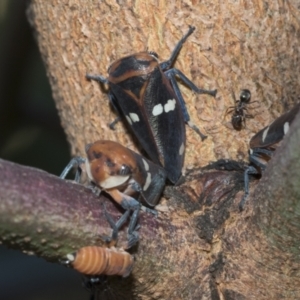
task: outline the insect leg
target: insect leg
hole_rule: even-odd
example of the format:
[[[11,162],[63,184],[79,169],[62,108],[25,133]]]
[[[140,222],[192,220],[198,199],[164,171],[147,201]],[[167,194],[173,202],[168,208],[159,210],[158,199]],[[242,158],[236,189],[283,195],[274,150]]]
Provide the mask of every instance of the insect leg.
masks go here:
[[[111,130],[115,130],[115,126],[121,119],[122,118],[118,116],[117,118],[116,118],[110,123],[108,125]]]
[[[117,203],[119,203],[125,210],[129,212],[131,211],[136,212],[137,215],[133,214],[133,217],[131,217],[129,226],[128,235],[128,244],[132,244],[131,240],[133,239],[133,229],[131,229],[135,226],[130,224],[136,224],[136,222],[138,218],[138,212],[139,214],[141,204],[135,199],[123,193],[116,189],[112,189],[114,190],[107,191]]]
[[[112,228],[113,232],[112,231],[112,236],[109,238],[105,238],[105,242],[109,243],[111,247],[117,243],[118,233],[119,230],[127,220],[130,214],[130,210],[125,211],[125,212],[117,222],[115,223],[111,216],[107,211],[105,205],[104,206],[104,210],[105,216],[108,222]]]
[[[136,231],[138,226],[136,225],[138,220],[139,212],[140,209],[135,209],[137,210],[134,210],[132,215],[130,221],[128,228],[128,241],[127,246],[126,248],[128,249],[132,247],[138,242],[139,238],[138,232]]]
[[[251,154],[250,152],[249,158],[250,162],[251,162],[262,169],[263,171],[266,167],[266,164],[263,159],[263,163],[261,162],[259,158],[260,154],[263,154],[269,157],[271,157],[273,153],[273,151],[267,149],[259,148],[253,148],[255,149],[251,149]]]
[[[115,130],[115,125],[120,121],[122,114],[116,103],[117,103],[112,93],[110,92],[108,92],[108,96],[110,104],[115,112],[117,113],[118,117],[113,120],[112,122],[108,123],[108,125],[111,130]],[[98,82],[104,83],[108,83],[108,80],[104,77],[100,75],[90,75],[88,74],[86,75],[87,79],[94,80]]]
[[[132,247],[132,246],[136,244],[139,238],[138,233],[134,230],[136,230],[136,226],[141,205],[139,204],[138,206],[133,209],[128,209],[126,211],[121,217],[116,224],[111,217],[107,212],[106,209],[104,210],[106,218],[113,230],[112,236],[110,239],[106,239],[106,240],[110,245],[111,246],[116,244],[117,240],[118,232],[119,230],[127,220],[131,211],[132,210],[133,210],[132,216],[131,216],[129,224],[127,233],[128,237],[127,249]]]
[[[64,179],[73,167],[75,167],[77,168],[75,177],[75,181],[78,182],[80,181],[81,175],[81,171],[82,171],[80,167],[81,164],[85,163],[85,159],[81,157],[75,157],[73,158],[72,158],[68,165],[67,165],[63,171],[60,176],[60,178]]]
[[[123,193],[116,189],[112,189],[106,192],[111,195],[114,200],[118,203],[126,210],[131,209],[129,210],[134,210],[138,208],[139,208],[140,204],[137,200],[132,197]]]
[[[262,148],[253,148],[252,150],[254,155],[257,153],[261,153],[265,154],[269,156],[273,156],[271,155],[275,152],[274,151]]]
[[[108,84],[108,79],[101,75],[86,74],[86,79],[91,80],[92,80],[106,84],[107,82]]]
[[[171,69],[166,71],[165,74],[169,77],[167,78],[173,77],[175,80],[175,75],[176,75],[189,87],[194,91],[199,94],[207,94],[212,96],[215,97],[217,93],[217,90],[207,90],[198,88],[193,82],[189,79],[179,70],[175,68],[173,68]]]
[[[170,68],[174,62],[177,56],[183,45],[189,36],[194,32],[195,28],[196,27],[190,26],[188,31],[179,41],[175,47],[170,57],[167,61],[161,63],[160,66],[163,69],[161,70],[166,70]]]
[[[254,118],[254,116],[250,114],[245,114],[245,118]]]
[[[108,125],[111,130],[115,130],[115,126],[122,118],[122,112],[117,103],[118,103],[114,95],[110,92],[108,94],[109,101],[111,106],[116,113],[117,114],[117,118],[116,118],[110,123]]]
[[[225,114],[226,115],[233,112],[234,110],[235,112],[236,107],[235,106],[231,106],[227,108]]]
[[[239,209],[241,212],[244,208],[245,203],[247,198],[249,194],[249,174],[255,175],[260,173],[255,167],[251,166],[250,166],[245,170],[244,175],[244,195],[240,203],[239,204]]]
[[[190,117],[186,107],[185,102],[183,98],[181,93],[174,75],[168,71],[167,70],[166,74],[168,78],[169,78],[174,91],[179,101],[184,118],[184,121],[201,137],[202,141],[206,138],[207,138],[199,129],[190,119]],[[174,69],[170,70],[171,71]]]
[[[231,93],[235,103],[239,102],[240,101],[236,99],[235,94],[233,90],[231,90]]]
[[[120,113],[120,109],[117,107],[116,102],[112,93],[109,92],[108,95],[110,103],[113,108],[116,112],[118,116],[117,118],[116,118],[110,123],[108,125],[111,130],[114,130],[115,128],[116,123],[120,121],[121,117],[119,116],[123,115]],[[109,83],[108,79],[101,75],[98,75],[86,74],[86,78],[89,80],[93,80],[104,84],[108,84]]]

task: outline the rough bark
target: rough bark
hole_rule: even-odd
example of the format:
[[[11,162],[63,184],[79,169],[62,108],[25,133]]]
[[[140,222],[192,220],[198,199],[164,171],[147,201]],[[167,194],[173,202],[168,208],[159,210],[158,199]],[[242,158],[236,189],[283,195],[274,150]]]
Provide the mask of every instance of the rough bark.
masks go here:
[[[192,120],[210,136],[203,144],[195,133],[187,128],[186,168],[205,166],[208,162],[222,158],[246,159],[249,137],[268,123],[296,101],[299,88],[299,20],[300,15],[296,1],[248,1],[235,3],[175,1],[143,2],[113,1],[97,2],[76,0],[67,2],[34,0],[30,5],[29,15],[46,66],[59,112],[74,154],[82,154],[86,143],[100,139],[112,139],[132,148],[134,142],[121,123],[115,132],[109,131],[106,124],[115,118],[108,105],[107,95],[97,84],[86,81],[84,76],[87,72],[105,74],[109,64],[124,55],[148,49],[156,51],[162,59],[168,58],[171,50],[190,24],[195,25],[197,30],[188,40],[179,55],[175,65],[199,86],[219,90],[216,99],[206,96],[193,95],[186,87],[182,88]],[[246,212],[239,213],[237,206],[243,192],[235,193],[243,187],[241,171],[214,171],[206,169],[190,171],[185,184],[178,187],[168,187],[164,193],[170,200],[162,202],[169,210],[156,218],[145,214],[141,216],[140,242],[136,254],[136,262],[133,276],[121,283],[112,279],[111,285],[118,290],[123,285],[123,298],[169,299],[295,299],[300,297],[299,284],[299,221],[298,167],[294,167],[299,162],[297,150],[299,119],[286,142],[292,141],[278,152],[255,192],[256,200],[249,198]],[[54,236],[49,245],[57,244],[57,254],[47,249],[38,252],[29,236],[25,249],[32,250],[48,258],[57,259],[75,244],[96,243],[97,234],[108,231],[104,224],[96,229],[92,227],[101,215],[101,208],[91,206],[96,199],[89,193],[90,200],[84,201],[85,210],[80,210],[83,204],[75,201],[74,212],[80,211],[78,223],[57,211],[61,223],[69,229],[63,234]],[[250,111],[256,117],[247,121],[247,128],[239,132],[233,130],[230,124],[230,115],[225,115],[226,108],[233,105],[232,90],[237,96],[243,87],[251,90],[253,101],[257,100]],[[67,189],[75,200],[77,188],[83,196],[88,192],[76,185],[56,187],[62,182],[50,179],[50,191],[46,190],[47,184],[37,184],[34,191],[43,194],[40,188],[53,197],[52,190]],[[42,232],[53,225],[50,216],[44,224],[37,204],[34,215],[42,222]],[[53,211],[51,201],[37,202]],[[15,199],[15,195],[2,192],[5,199]],[[19,189],[8,181],[6,188]],[[65,206],[68,201],[60,200],[57,205]],[[7,233],[7,243],[15,239]],[[73,226],[80,227],[78,236]],[[111,206],[109,210],[113,212],[117,209]]]
[[[120,141],[125,146],[133,146],[132,138],[127,133],[123,125],[119,123],[115,132],[107,130],[107,123],[111,122],[116,116],[109,106],[106,92],[96,83],[85,80],[85,73],[107,74],[107,68],[115,60],[125,55],[149,49],[157,52],[162,61],[168,58],[175,44],[187,30],[189,24],[196,26],[196,30],[183,47],[174,66],[181,70],[198,86],[218,90],[217,99],[204,95],[196,95],[184,86],[181,86],[192,120],[210,136],[203,144],[198,135],[188,128],[187,132],[186,167],[206,166],[209,162],[222,158],[247,159],[248,139],[298,100],[299,77],[299,13],[297,1],[243,1],[232,3],[221,3],[214,1],[80,1],[34,1],[31,6],[30,19],[35,30],[38,44],[48,71],[48,75],[61,119],[72,148],[72,154],[83,154],[85,144],[100,138]],[[256,118],[247,120],[247,128],[239,132],[233,130],[230,121],[231,115],[224,116],[226,109],[234,104],[231,91],[238,97],[242,88],[248,88],[252,94],[253,105],[249,112]]]

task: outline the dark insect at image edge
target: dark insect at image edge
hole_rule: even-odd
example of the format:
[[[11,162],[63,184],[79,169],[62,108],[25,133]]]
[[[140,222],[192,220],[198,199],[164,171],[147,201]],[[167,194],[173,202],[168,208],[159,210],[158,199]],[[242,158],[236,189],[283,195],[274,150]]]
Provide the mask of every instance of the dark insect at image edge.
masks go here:
[[[247,199],[249,195],[249,175],[261,175],[266,168],[268,163],[276,149],[275,145],[282,141],[282,140],[289,130],[290,126],[294,120],[300,109],[300,102],[293,107],[293,108],[276,119],[269,125],[265,127],[254,135],[251,139],[249,143],[250,147],[250,151],[249,158],[250,163],[247,169],[245,170],[244,175],[245,186],[244,191],[244,195],[239,205],[239,209],[242,211],[244,208]]]

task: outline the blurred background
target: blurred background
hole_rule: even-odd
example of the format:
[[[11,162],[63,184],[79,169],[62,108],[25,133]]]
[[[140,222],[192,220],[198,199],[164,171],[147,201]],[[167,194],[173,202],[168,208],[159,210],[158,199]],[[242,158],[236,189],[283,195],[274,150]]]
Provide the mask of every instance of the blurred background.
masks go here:
[[[0,158],[12,161],[21,164],[40,168],[50,173],[58,175],[69,161],[69,147],[56,110],[46,72],[30,27],[26,17],[26,9],[29,1],[21,0],[0,0]],[[81,285],[81,277],[78,273],[57,264],[49,263],[42,259],[28,256],[17,251],[0,246],[0,299],[11,300],[32,300],[89,299],[89,294]]]

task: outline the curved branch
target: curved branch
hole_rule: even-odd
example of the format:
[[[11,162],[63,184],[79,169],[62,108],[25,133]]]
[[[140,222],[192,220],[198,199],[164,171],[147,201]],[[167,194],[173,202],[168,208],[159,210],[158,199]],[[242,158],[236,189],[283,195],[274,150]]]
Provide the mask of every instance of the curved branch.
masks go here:
[[[202,174],[197,171],[192,175],[186,184],[176,188],[169,186],[166,192],[172,198],[162,206],[167,211],[159,213],[158,218],[142,212],[139,219],[141,240],[135,252],[137,258],[132,277],[126,279],[127,285],[134,279],[134,287],[130,292],[141,294],[156,294],[172,296],[177,289],[186,294],[191,286],[197,287],[194,293],[200,295],[209,285],[209,278],[203,281],[203,285],[198,285],[199,277],[209,266],[208,252],[211,247],[211,230],[218,232],[222,229],[222,225],[228,216],[236,175],[222,172]],[[0,160],[0,234],[4,244],[20,249],[26,252],[32,252],[49,260],[55,261],[64,258],[66,254],[83,246],[94,244],[101,244],[100,236],[110,234],[111,230],[104,216],[101,201],[107,201],[107,211],[115,216],[121,214],[114,205],[104,197],[97,198],[89,189],[75,183],[64,181],[57,177],[43,171]],[[192,218],[189,216],[206,204],[210,196],[218,207],[219,220],[214,220],[214,208],[203,219],[199,216]],[[211,215],[213,227],[207,227],[208,231],[199,227]],[[186,198],[187,188],[197,187],[197,193]],[[199,194],[202,190],[206,196],[199,203]],[[195,277],[186,282],[185,277],[192,273]],[[120,290],[120,281],[115,283]],[[126,238],[123,232],[121,240]],[[144,277],[148,282],[140,281]],[[191,205],[191,199],[195,204]]]
[[[253,218],[248,218],[252,211],[251,206],[244,213],[239,213],[238,206],[243,190],[242,171],[233,171],[195,170],[189,174],[185,183],[177,187],[167,187],[164,194],[171,198],[160,205],[166,212],[160,212],[157,218],[145,213],[140,214],[140,242],[134,251],[136,260],[132,276],[121,282],[113,277],[109,279],[111,286],[122,291],[123,297],[129,297],[132,293],[156,299],[163,298],[174,298],[176,293],[180,293],[182,299],[188,299],[190,293],[199,298],[206,292],[215,293],[241,295],[260,295],[265,286],[262,282],[258,283],[252,276],[254,271],[256,277],[265,278],[270,275],[270,267],[275,268],[272,254],[276,256],[278,264],[285,262],[285,270],[293,271],[296,264],[295,260],[291,260],[287,263],[286,259],[291,257],[288,252],[272,248],[272,244],[268,243],[268,236],[258,229]],[[115,217],[121,214],[116,206],[104,197],[98,198],[88,189],[80,185],[65,181],[37,169],[22,166],[1,160],[0,165],[0,233],[4,244],[29,252],[33,252],[49,260],[56,260],[64,258],[66,254],[83,246],[94,244],[102,245],[100,236],[110,234],[111,230],[103,214],[102,201],[106,201],[107,211]],[[278,274],[272,270],[273,285],[269,295],[274,300],[279,286],[297,286],[299,276],[289,276]],[[244,291],[241,282],[252,284],[256,291]],[[234,279],[222,281],[229,275],[235,273]],[[223,288],[218,290],[216,282],[223,282]],[[126,240],[125,232],[121,232],[121,242]],[[223,227],[230,220],[230,226]],[[251,235],[246,234],[251,231]]]
[[[77,249],[81,246],[92,245],[97,242],[101,245],[100,235],[108,235],[111,231],[104,215],[102,202],[107,199],[103,196],[97,197],[88,189],[81,185],[72,182],[68,182],[38,169],[22,166],[8,161],[0,160],[0,235],[3,243],[9,246],[21,249],[27,252],[32,252],[50,260],[55,260],[63,258],[66,254]],[[113,206],[108,204],[108,211],[116,215],[117,211]]]

